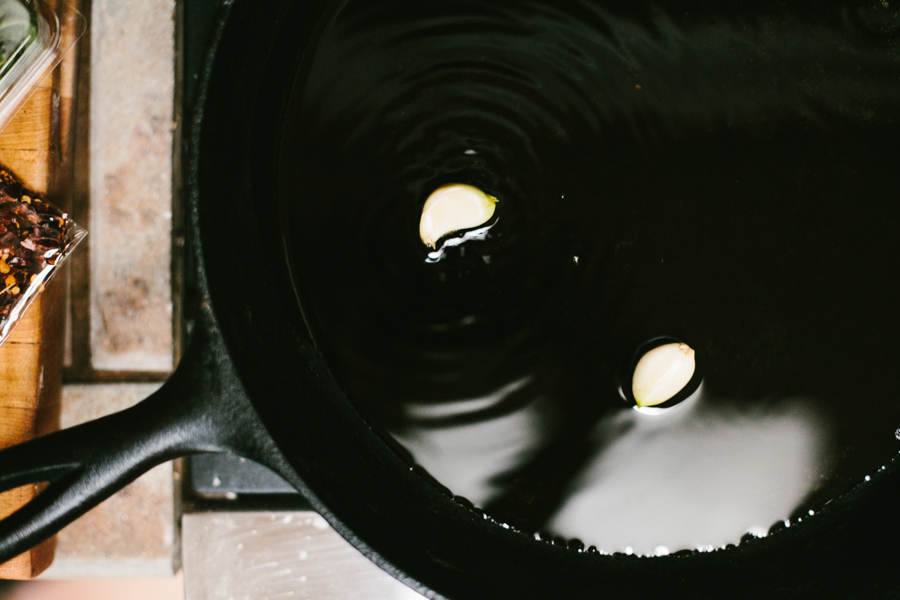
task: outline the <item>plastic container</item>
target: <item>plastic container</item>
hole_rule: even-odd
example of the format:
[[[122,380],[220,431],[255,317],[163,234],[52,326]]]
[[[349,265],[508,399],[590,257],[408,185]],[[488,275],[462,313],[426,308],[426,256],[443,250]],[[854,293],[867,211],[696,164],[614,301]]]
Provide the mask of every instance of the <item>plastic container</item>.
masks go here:
[[[69,48],[60,46],[60,23],[53,9],[38,0],[0,0],[0,131],[4,128],[16,111],[33,92],[35,84],[39,83],[56,65]],[[71,38],[70,46],[79,37],[84,28],[82,17],[76,27],[76,35]]]

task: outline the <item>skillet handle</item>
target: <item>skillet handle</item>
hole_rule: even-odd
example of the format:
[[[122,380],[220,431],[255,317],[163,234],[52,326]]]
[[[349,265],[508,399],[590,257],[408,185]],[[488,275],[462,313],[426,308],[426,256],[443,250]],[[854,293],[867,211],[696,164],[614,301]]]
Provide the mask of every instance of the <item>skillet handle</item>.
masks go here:
[[[271,450],[272,443],[249,402],[219,337],[208,333],[207,328],[197,327],[190,347],[173,375],[159,390],[137,405],[121,412],[28,441],[0,452],[0,493],[23,485],[47,482],[48,486],[27,504],[0,522],[0,564],[48,538],[151,468],[166,461],[192,453],[226,451],[253,458]]]

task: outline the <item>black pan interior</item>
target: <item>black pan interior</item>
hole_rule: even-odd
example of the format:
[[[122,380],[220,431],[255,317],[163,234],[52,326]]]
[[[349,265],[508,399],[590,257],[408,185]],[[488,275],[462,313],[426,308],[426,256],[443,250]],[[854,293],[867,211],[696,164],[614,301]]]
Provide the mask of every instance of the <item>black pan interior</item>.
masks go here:
[[[303,54],[324,24],[320,16],[335,8],[312,3],[288,3],[263,8],[249,1],[232,6],[209,81],[199,143],[201,241],[211,299],[231,352],[255,406],[293,471],[285,473],[339,530],[379,564],[418,589],[451,598],[548,597],[636,597],[687,592],[703,597],[776,595],[796,597],[842,590],[844,597],[879,597],[895,583],[889,573],[897,552],[892,538],[899,528],[894,510],[900,492],[893,464],[864,489],[855,490],[803,525],[733,549],[706,554],[649,559],[589,555],[544,542],[502,527],[455,501],[448,493],[411,468],[364,419],[344,395],[315,346],[302,313],[281,233],[286,225],[277,198],[287,203],[304,183],[297,165],[303,154],[295,139],[280,133],[296,127],[299,115],[291,101],[301,92],[290,87],[311,56]],[[730,7],[694,3],[690,5],[649,5],[632,16],[653,31],[661,15],[730,20],[737,29],[749,27],[745,13],[769,24],[801,19],[816,23],[814,30],[845,32],[863,24],[883,33],[873,43],[895,48],[896,29],[891,19],[869,23],[867,7],[735,4]],[[247,39],[266,40],[248,52]],[[852,110],[861,110],[852,94],[847,100]],[[809,33],[808,45],[826,43]],[[248,260],[241,264],[225,258],[237,255]]]

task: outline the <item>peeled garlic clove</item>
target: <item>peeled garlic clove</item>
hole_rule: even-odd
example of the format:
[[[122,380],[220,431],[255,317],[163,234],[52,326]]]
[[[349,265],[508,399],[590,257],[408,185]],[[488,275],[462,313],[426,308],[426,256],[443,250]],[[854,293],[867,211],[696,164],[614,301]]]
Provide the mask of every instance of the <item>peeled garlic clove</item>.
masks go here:
[[[685,387],[694,375],[695,367],[695,351],[685,343],[670,343],[653,348],[641,357],[635,368],[632,380],[632,390],[635,401],[639,407],[656,406],[669,400]]]
[[[497,199],[472,186],[461,184],[449,184],[436,189],[428,198],[423,207],[420,223],[420,236],[423,243],[435,249],[438,240],[449,233],[460,230],[476,227],[485,223],[493,216]]]

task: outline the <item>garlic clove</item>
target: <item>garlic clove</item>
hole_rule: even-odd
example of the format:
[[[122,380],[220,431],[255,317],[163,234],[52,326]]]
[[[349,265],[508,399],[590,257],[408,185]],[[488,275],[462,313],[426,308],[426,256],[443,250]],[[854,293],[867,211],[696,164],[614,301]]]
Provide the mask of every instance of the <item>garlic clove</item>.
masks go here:
[[[446,235],[455,231],[476,227],[485,223],[493,216],[498,199],[472,186],[461,184],[449,184],[436,189],[428,198],[423,207],[419,230],[421,241],[435,249],[437,241]]]
[[[695,367],[695,351],[685,343],[670,343],[653,348],[641,357],[635,368],[632,380],[632,390],[635,401],[639,407],[647,407],[659,405],[669,400],[685,387],[694,375]]]

